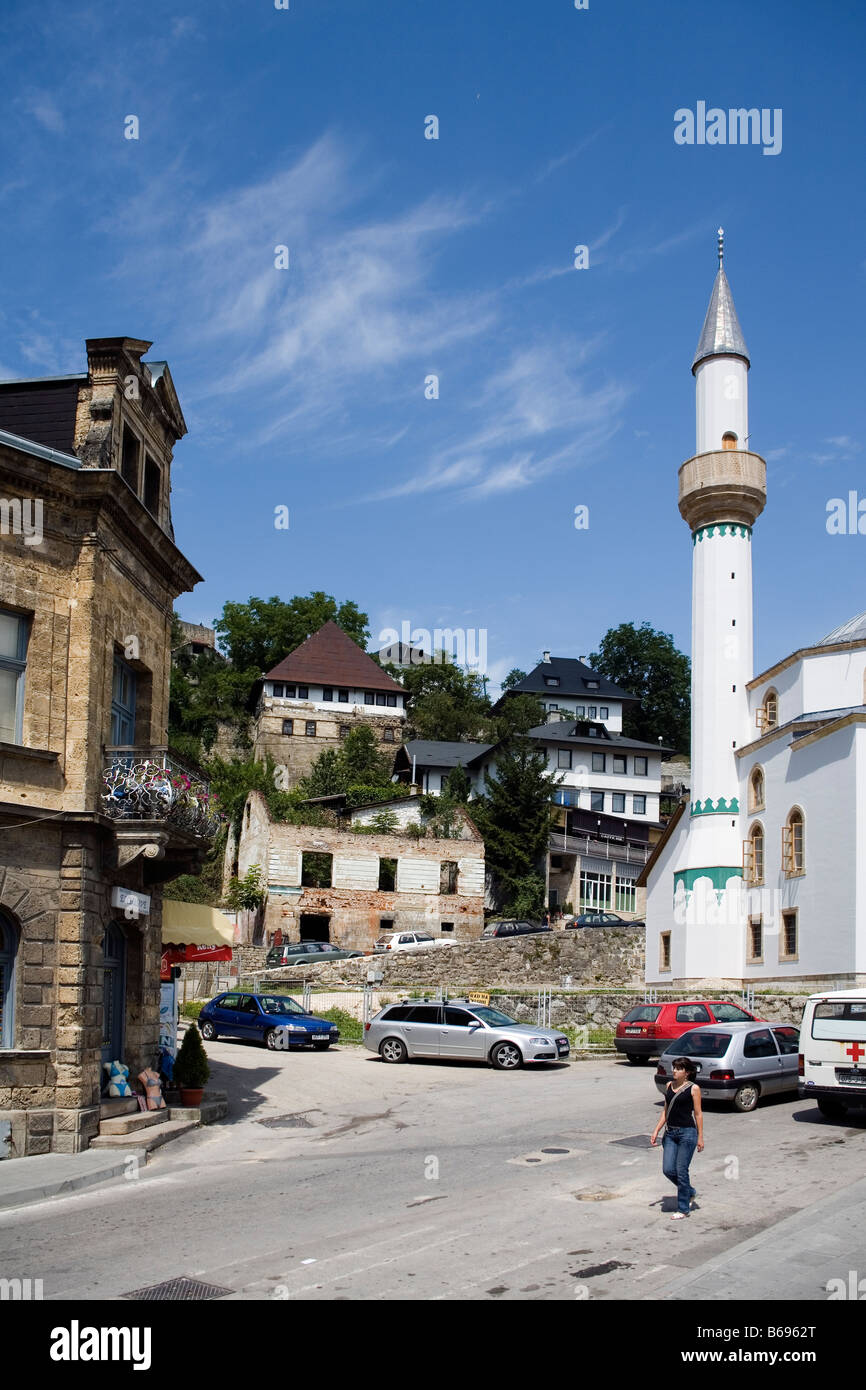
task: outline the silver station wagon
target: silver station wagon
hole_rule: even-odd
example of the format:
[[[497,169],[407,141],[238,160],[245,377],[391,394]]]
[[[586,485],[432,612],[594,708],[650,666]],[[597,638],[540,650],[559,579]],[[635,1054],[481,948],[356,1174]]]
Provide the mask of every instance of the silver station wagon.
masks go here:
[[[654,1082],[661,1093],[673,1078],[672,1061],[681,1056],[692,1061],[696,1068],[696,1080],[703,1098],[732,1101],[737,1111],[746,1112],[754,1110],[763,1096],[787,1092],[796,1097],[798,1084],[799,1031],[795,1026],[760,1022],[705,1025],[690,1030],[671,1042],[661,1054]]]
[[[570,1043],[565,1035],[550,1027],[519,1024],[497,1009],[460,1000],[437,1001],[413,999],[387,1006],[365,1025],[364,1045],[388,1063],[398,1063],[420,1057],[484,1061],[501,1070],[514,1070],[525,1064],[568,1060]]]

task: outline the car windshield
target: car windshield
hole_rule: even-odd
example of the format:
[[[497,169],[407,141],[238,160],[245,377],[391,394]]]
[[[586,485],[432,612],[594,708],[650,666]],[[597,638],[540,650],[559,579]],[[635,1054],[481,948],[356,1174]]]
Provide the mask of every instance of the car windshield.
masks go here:
[[[304,1014],[305,1010],[290,997],[277,995],[260,996],[260,1002],[263,1010],[268,1013],[280,1015],[295,1014]]]
[[[717,1022],[747,1022],[752,1020],[752,1015],[737,1006],[727,1003],[720,1003],[711,1006]]]
[[[498,1010],[485,1006],[478,1007],[472,1006],[472,1013],[483,1022],[492,1026],[513,1026],[516,1021]]]
[[[676,1056],[693,1057],[722,1057],[731,1045],[731,1035],[726,1033],[691,1030],[669,1044],[663,1055],[669,1059]]]

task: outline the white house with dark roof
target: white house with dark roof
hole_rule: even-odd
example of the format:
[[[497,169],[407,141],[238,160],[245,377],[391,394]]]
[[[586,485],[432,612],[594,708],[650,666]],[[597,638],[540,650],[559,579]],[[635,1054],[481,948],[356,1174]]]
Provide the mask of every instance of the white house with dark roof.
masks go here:
[[[493,709],[499,710],[505,701],[517,694],[529,694],[537,696],[548,713],[601,723],[614,732],[621,732],[623,712],[626,707],[637,705],[640,701],[580,659],[556,657],[545,651],[541,662],[522,681],[501,695]]]

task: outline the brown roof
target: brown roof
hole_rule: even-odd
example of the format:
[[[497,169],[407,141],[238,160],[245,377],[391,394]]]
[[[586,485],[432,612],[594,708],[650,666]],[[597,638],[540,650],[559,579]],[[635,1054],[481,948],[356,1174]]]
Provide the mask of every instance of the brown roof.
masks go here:
[[[267,673],[265,679],[329,685],[402,693],[403,688],[386,673],[339,627],[333,621],[329,621]]]

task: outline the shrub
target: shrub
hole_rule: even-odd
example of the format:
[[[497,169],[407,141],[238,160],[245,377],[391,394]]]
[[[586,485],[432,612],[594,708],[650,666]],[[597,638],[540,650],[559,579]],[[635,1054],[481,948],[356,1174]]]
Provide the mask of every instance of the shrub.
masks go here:
[[[182,1016],[193,1020],[197,1020],[206,1001],[202,1000],[196,1000],[194,1001],[189,1001],[181,1005],[180,1012]]]
[[[199,1031],[195,1023],[192,1023],[186,1032],[176,1058],[173,1075],[174,1082],[183,1089],[196,1089],[204,1087],[210,1075],[210,1069]]]

